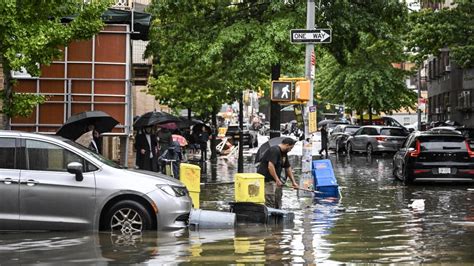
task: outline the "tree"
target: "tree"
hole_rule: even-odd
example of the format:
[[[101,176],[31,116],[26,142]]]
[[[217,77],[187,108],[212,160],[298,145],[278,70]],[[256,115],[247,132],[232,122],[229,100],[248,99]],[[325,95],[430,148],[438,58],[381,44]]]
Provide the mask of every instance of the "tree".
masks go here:
[[[374,1],[367,5],[360,1],[336,1],[327,10],[327,16],[334,22],[333,31],[338,33],[333,37],[333,43],[327,47],[327,52],[321,51],[316,82],[316,89],[324,99],[334,103],[343,103],[351,109],[361,111],[389,112],[406,107],[413,107],[416,100],[415,93],[407,89],[404,81],[410,73],[394,67],[392,63],[405,61],[402,38],[404,31],[407,11],[403,4],[396,1]],[[336,16],[336,11],[341,13]],[[347,33],[346,37],[340,36]]]
[[[409,50],[413,53],[414,60],[419,64],[425,60],[431,55],[438,55],[441,48],[449,48],[452,57],[458,65],[464,68],[469,68],[474,66],[474,2],[471,0],[458,0],[450,9],[446,8],[438,10],[426,9],[419,12],[415,12],[411,13],[409,27],[411,30],[407,36]]]
[[[162,0],[153,2],[149,10],[156,19],[152,30],[150,43],[148,47],[148,54],[153,56],[155,63],[150,93],[156,96],[160,101],[173,107],[181,107],[204,111],[212,109],[219,109],[221,105],[239,99],[243,90],[269,86],[268,75],[271,65],[282,61],[287,66],[293,66],[297,55],[302,62],[302,48],[289,44],[289,29],[298,26],[297,14],[301,15],[304,10],[301,5],[283,3],[286,1],[245,1],[241,2],[217,0],[193,2],[185,1]]]
[[[100,16],[110,4],[110,0],[94,0],[87,4],[83,1],[75,0],[66,0],[36,1],[18,1],[8,0],[0,2],[0,64],[3,68],[4,80],[4,88],[2,92],[3,107],[2,112],[6,117],[5,128],[9,129],[9,118],[20,115],[28,116],[35,105],[44,101],[44,97],[31,94],[17,94],[13,92],[13,80],[11,74],[11,70],[19,70],[23,67],[29,73],[35,76],[40,75],[40,66],[50,64],[54,58],[60,57],[62,52],[61,48],[67,45],[70,41],[90,38],[101,30],[103,26]],[[73,20],[66,24],[60,20],[67,16],[74,16]]]

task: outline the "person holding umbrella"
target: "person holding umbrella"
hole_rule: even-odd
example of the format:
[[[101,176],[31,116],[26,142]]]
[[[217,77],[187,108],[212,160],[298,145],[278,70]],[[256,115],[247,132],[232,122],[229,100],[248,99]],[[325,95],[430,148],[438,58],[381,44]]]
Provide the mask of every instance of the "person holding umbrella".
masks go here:
[[[284,167],[286,174],[286,176],[290,178],[293,187],[297,189],[299,187],[294,178],[291,166],[289,162],[287,154],[294,146],[296,142],[293,138],[284,138],[280,144],[271,147],[265,152],[260,160],[260,163],[257,169],[257,173],[262,174],[265,178],[265,205],[272,208],[282,209],[282,187],[286,181],[286,179],[282,179],[281,174]]]
[[[327,124],[323,124],[320,131],[321,131],[321,148],[319,152],[319,153],[322,159],[323,155],[322,152],[325,151],[326,157],[327,159],[328,157],[328,137]]]

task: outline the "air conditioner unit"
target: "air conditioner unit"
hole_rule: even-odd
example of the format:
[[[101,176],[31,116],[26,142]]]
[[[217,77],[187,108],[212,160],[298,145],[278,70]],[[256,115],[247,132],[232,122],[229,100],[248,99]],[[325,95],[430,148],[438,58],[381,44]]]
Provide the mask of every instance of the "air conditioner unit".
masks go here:
[[[451,66],[450,65],[446,65],[445,68],[445,72],[451,72]]]

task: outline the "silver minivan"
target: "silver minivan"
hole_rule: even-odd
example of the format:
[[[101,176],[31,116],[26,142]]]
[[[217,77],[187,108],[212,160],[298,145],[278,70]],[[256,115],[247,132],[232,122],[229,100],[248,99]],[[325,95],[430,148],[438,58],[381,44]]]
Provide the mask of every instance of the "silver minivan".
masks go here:
[[[409,133],[406,129],[398,127],[382,126],[378,126],[370,125],[368,126],[363,126],[356,131],[353,135],[349,137],[347,141],[346,146],[347,153],[351,153],[355,151],[364,152],[370,155],[375,152],[397,152],[407,137]]]
[[[72,141],[60,137],[14,131],[0,131],[0,230],[105,230],[125,234],[139,233],[145,230],[172,230],[186,227],[192,205],[187,189],[181,182],[161,174],[148,171],[128,170]]]

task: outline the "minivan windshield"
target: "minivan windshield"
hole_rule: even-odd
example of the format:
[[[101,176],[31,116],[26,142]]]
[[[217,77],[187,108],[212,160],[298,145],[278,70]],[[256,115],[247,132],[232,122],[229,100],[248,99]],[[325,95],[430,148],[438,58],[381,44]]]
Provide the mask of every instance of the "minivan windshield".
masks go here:
[[[96,153],[77,143],[71,140],[67,139],[63,139],[64,142],[88,154],[88,155],[93,157],[103,163],[107,165],[116,168],[120,168],[118,169],[125,168],[123,167],[111,160],[106,158],[101,155]]]

